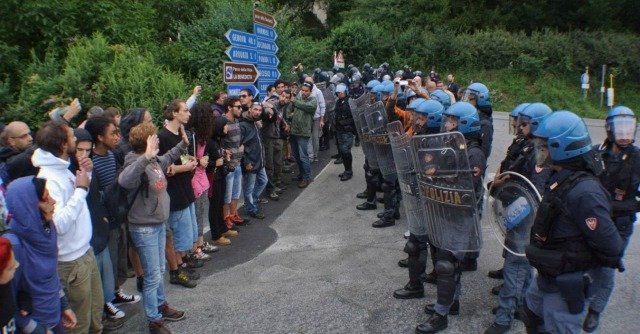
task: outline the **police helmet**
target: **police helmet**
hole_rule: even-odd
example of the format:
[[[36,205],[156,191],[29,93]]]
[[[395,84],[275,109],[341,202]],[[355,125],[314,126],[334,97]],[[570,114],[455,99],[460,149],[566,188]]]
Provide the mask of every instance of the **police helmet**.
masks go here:
[[[634,113],[630,108],[623,106],[616,106],[609,110],[606,120],[606,126],[607,136],[610,141],[623,140],[630,141],[629,143],[635,142],[636,125],[637,121]]]
[[[473,105],[467,102],[456,102],[443,112],[442,126],[445,127],[447,118],[454,118],[457,122],[457,130],[463,134],[467,134],[480,131],[480,123],[478,111]],[[443,132],[448,131],[444,127]]]
[[[351,78],[351,82],[353,83],[360,82],[362,79],[362,77],[360,73],[358,72],[359,73],[355,73]]]
[[[489,89],[484,84],[480,83],[473,83],[467,87],[463,100],[466,101],[468,100],[468,95],[473,94],[476,99],[476,105],[479,107],[491,107],[491,101]]]
[[[385,81],[390,81],[391,79],[391,77],[387,74],[383,76],[382,80]]]
[[[319,74],[322,72],[321,68],[315,68],[314,71],[314,73]]]
[[[378,84],[374,86],[371,90],[372,93],[382,93],[382,91],[386,85],[382,83],[378,83]]]
[[[450,107],[451,105],[451,99],[449,95],[441,89],[437,89],[435,90],[429,94],[431,99],[433,99],[441,103],[445,108],[445,109]]]
[[[422,71],[418,70],[414,71],[413,74],[414,78],[415,76],[419,76],[422,77],[423,73]]]
[[[551,159],[555,162],[559,162],[574,158],[589,152],[592,150],[591,139],[586,125],[582,118],[571,112],[562,110],[554,112],[545,117],[537,128],[532,134],[536,137],[546,139],[547,143],[546,145]]]
[[[404,71],[402,70],[397,70],[395,73],[395,77],[402,77],[404,75]]]
[[[525,122],[529,124],[530,128],[530,133],[533,133],[538,127],[543,119],[552,112],[551,108],[545,104],[537,102],[539,103],[532,103],[527,106],[519,113],[518,122],[518,127]]]
[[[344,93],[346,94],[348,93],[348,89],[346,85],[343,83],[341,83],[336,86],[335,91],[336,94],[340,93]]]
[[[420,113],[427,114],[427,128],[440,128],[442,123],[442,118],[445,108],[441,103],[435,100],[425,100],[422,104],[418,105],[415,111]]]
[[[381,83],[380,82],[380,81],[373,79],[374,80],[370,80],[366,85],[367,90],[368,89],[372,89]]]
[[[340,73],[336,74],[335,74],[331,77],[330,82],[334,84],[338,84],[339,83],[343,80],[344,74]]]
[[[389,64],[386,62],[383,63],[379,66],[384,69],[388,69],[389,68]]]
[[[406,99],[412,98],[413,97],[417,95],[414,91],[410,89],[406,89],[406,90],[404,94]]]
[[[366,71],[371,69],[371,65],[369,63],[366,63],[363,65],[363,69]]]
[[[381,91],[381,93],[389,95],[393,93],[394,89],[394,85],[393,82],[389,81],[387,81],[380,84],[384,86],[383,87]]]
[[[521,111],[531,104],[532,103],[521,103],[514,108],[510,114],[510,117],[517,119]]]
[[[410,111],[412,110],[416,110],[416,109],[419,105],[425,101],[427,100],[423,98],[416,98],[405,108]]]

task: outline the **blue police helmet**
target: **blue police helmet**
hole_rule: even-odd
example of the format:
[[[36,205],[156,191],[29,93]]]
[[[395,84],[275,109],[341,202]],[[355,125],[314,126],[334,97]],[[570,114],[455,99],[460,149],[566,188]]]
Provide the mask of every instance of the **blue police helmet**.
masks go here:
[[[458,125],[457,130],[463,134],[466,134],[480,131],[480,124],[479,115],[477,109],[471,104],[467,102],[461,101],[453,104],[447,109],[443,113],[443,117],[447,116],[452,117],[456,117],[458,120]]]
[[[380,81],[373,79],[374,80],[370,80],[366,85],[367,90],[368,89],[372,89],[376,86],[380,84]]]
[[[522,110],[519,114],[519,123],[520,119],[525,120],[529,122],[530,128],[531,133],[535,132],[538,127],[543,119],[548,115],[552,113],[552,111],[550,107],[543,103],[532,103]]]
[[[476,95],[476,103],[478,107],[491,107],[491,101],[489,89],[483,84],[478,82],[472,84],[467,87],[467,92]]]
[[[442,121],[442,116],[446,108],[439,102],[435,100],[431,99],[432,100],[425,100],[424,102],[417,106],[416,111],[420,113],[427,114],[427,128],[440,128]]]
[[[451,105],[451,99],[449,95],[441,89],[437,89],[435,90],[429,94],[431,98],[441,103],[445,108],[445,109],[450,107]]]
[[[389,95],[393,93],[394,89],[394,85],[392,81],[386,81],[381,84],[383,87],[381,91],[381,93]]]
[[[418,106],[422,103],[426,101],[426,99],[422,98],[416,98],[407,106],[407,110],[416,110]]]
[[[562,110],[562,111],[553,112],[543,119],[541,123],[533,134],[534,136],[543,138],[547,140],[547,146],[551,160],[559,162],[576,157],[589,152],[592,148],[591,139],[586,125],[580,117],[569,111]]]
[[[511,117],[516,118],[519,116],[520,112],[530,105],[532,103],[522,103],[518,105],[517,105],[512,111],[510,115]]]
[[[417,95],[413,90],[409,89],[407,89],[404,94],[407,99],[408,99]]]
[[[609,141],[613,141],[623,139],[635,141],[636,125],[637,121],[634,112],[629,108],[625,106],[616,106],[609,110],[606,120],[606,130]]]
[[[347,86],[345,84],[341,83],[336,86],[335,91],[336,94],[341,93],[343,93],[347,94],[348,92]]]
[[[376,93],[381,93],[382,91],[385,86],[383,83],[378,83],[378,84],[374,86],[371,90],[371,92]]]

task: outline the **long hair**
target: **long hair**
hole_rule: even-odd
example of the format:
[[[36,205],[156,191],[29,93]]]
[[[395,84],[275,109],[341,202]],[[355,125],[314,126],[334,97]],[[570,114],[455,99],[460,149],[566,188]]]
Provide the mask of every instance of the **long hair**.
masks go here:
[[[191,115],[186,128],[193,129],[197,143],[204,143],[212,137],[213,129],[213,116],[211,112],[211,105],[206,102],[200,102],[193,106],[190,110]]]

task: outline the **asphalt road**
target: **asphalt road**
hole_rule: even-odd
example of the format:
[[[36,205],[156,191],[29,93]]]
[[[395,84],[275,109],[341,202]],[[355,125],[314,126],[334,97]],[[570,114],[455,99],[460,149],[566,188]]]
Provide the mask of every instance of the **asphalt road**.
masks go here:
[[[314,164],[316,180],[302,192],[292,182],[280,201],[265,204],[266,219],[240,228],[240,236],[229,246],[216,253],[200,272],[202,276],[197,287],[192,289],[166,284],[168,301],[175,308],[188,311],[186,320],[168,324],[173,333],[413,333],[415,326],[428,318],[423,312],[424,304],[435,302],[435,286],[425,285],[425,299],[399,300],[392,297],[393,290],[402,287],[407,281],[406,269],[399,268],[396,263],[406,256],[402,251],[404,244],[404,220],[399,220],[395,226],[383,229],[370,228],[377,211],[357,211],[354,206],[362,202],[354,196],[365,188],[362,166],[364,159],[361,149],[354,148],[354,179],[341,183],[337,175],[342,172],[342,166],[329,163],[329,155],[335,153],[335,146],[322,154],[321,161]],[[502,265],[501,248],[489,225],[483,222],[484,243],[477,272],[464,273],[462,281],[461,314],[449,317],[449,328],[442,333],[482,333],[494,320],[489,310],[498,302],[488,291],[500,282],[486,277],[487,272]],[[636,322],[640,303],[639,237],[637,232],[633,237],[625,258],[627,271],[616,275],[616,287],[608,307],[602,317],[599,333],[640,333],[640,323]],[[499,113],[494,118],[495,136],[488,172],[495,171],[513,137],[507,134],[507,114]],[[141,304],[124,306],[128,319],[121,333],[146,333],[147,329]],[[603,121],[587,121],[594,143],[604,140]],[[524,326],[515,321],[511,333],[524,333]],[[135,280],[129,279],[125,290],[134,291]]]

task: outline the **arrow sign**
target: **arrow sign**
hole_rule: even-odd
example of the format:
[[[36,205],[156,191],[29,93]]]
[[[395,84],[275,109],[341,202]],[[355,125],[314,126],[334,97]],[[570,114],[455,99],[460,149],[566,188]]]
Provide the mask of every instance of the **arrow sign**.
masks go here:
[[[257,55],[257,60],[254,62],[260,66],[267,66],[276,67],[278,66],[280,61],[279,60],[277,56],[270,54],[269,54],[258,52]]]
[[[256,63],[258,58],[258,54],[255,50],[236,46],[228,47],[225,53],[226,53],[230,60],[234,62],[239,62]]]
[[[279,79],[281,75],[281,74],[277,68],[263,67],[261,66],[257,68],[260,74],[260,81],[275,80]]]
[[[261,11],[257,9],[253,9],[253,22],[261,24],[265,26],[271,27],[275,27],[277,24],[277,22],[274,17],[270,14]]]
[[[258,83],[258,89],[260,94],[262,95],[266,95],[267,91],[267,87],[270,85],[272,85],[276,82],[273,80],[264,80],[260,79]]]
[[[235,46],[254,48],[257,46],[257,39],[255,35],[250,33],[240,31],[233,29],[229,29],[225,34],[225,36],[230,43]]]
[[[252,84],[246,83],[248,84],[235,84],[227,85],[227,91],[228,95],[232,96],[236,96],[240,95],[240,90],[243,89],[249,89],[254,97],[258,94],[258,89]]]
[[[233,83],[252,83],[256,81],[259,75],[256,67],[252,64],[239,63],[229,62],[224,62],[223,66],[224,72],[224,82],[228,84]]]
[[[275,29],[260,24],[254,23],[254,34],[259,37],[274,41],[275,40],[276,40],[278,36],[275,30]]]
[[[257,41],[257,50],[263,52],[276,54],[279,49],[275,42],[267,39],[258,38]]]

